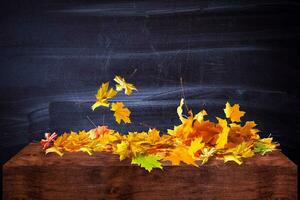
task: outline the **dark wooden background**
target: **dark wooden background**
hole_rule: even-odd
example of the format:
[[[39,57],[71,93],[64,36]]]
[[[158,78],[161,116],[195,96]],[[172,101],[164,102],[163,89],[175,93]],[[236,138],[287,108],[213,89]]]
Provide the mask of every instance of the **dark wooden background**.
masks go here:
[[[62,131],[89,129],[94,126],[88,121],[87,115],[97,124],[107,124],[112,128],[125,132],[129,130],[146,130],[150,127],[155,127],[165,130],[178,122],[176,110],[181,94],[180,77],[182,77],[188,106],[196,112],[203,107],[213,116],[221,115],[225,102],[239,103],[247,113],[246,119],[252,119],[257,122],[264,135],[272,134],[280,144],[285,154],[298,163],[299,157],[296,153],[299,143],[300,118],[299,95],[299,44],[300,34],[299,19],[300,5],[297,1],[273,0],[247,1],[151,1],[68,1],[64,0],[52,1],[11,1],[1,2],[0,35],[0,144],[1,164],[13,156],[19,149],[31,141],[39,140],[45,131]],[[115,99],[124,101],[132,111],[133,125],[117,126],[109,112],[101,108],[92,113],[90,107],[100,83],[112,79],[116,73],[126,77],[138,87],[139,91],[128,98],[121,94]]]

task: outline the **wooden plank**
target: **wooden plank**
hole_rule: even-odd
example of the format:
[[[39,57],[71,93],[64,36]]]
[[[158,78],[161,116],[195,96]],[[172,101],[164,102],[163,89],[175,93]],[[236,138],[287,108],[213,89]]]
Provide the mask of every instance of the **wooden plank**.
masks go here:
[[[155,169],[153,172],[149,173],[138,167],[132,166],[128,160],[120,162],[117,156],[104,153],[97,153],[92,156],[89,156],[83,153],[67,153],[62,157],[52,154],[45,156],[41,150],[40,145],[31,143],[26,147],[4,165],[3,172],[4,199],[125,199],[297,199],[297,166],[286,157],[279,150],[264,156],[258,156],[245,160],[244,164],[240,166],[233,163],[226,163],[216,160],[212,160],[207,164],[198,168],[185,165],[178,167],[172,166],[167,162],[164,163],[164,170]]]

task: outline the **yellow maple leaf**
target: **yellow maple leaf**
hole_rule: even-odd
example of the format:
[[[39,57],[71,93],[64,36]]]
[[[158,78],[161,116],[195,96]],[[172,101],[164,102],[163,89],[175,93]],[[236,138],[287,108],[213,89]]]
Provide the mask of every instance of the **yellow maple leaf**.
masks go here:
[[[225,148],[223,147],[227,144],[228,138],[228,136],[230,129],[227,125],[227,121],[223,119],[219,118],[217,118],[220,126],[222,127],[222,130],[220,134],[219,132],[219,136],[216,142],[216,149],[220,149]]]
[[[147,140],[151,143],[149,144],[154,144],[156,142],[160,141],[161,138],[158,130],[156,129],[149,129],[148,133],[148,137]]]
[[[102,83],[102,84],[98,91],[96,95],[96,101],[92,106],[92,110],[94,110],[98,107],[100,106],[109,107],[109,102],[108,104],[107,100],[112,98],[118,93],[112,88],[108,89],[109,87],[109,82],[105,82],[107,83]]]
[[[122,91],[123,89],[125,90],[125,94],[128,95],[130,95],[133,91],[133,90],[137,91],[136,87],[133,84],[129,83],[126,82],[125,79],[120,76],[115,76],[114,80],[117,84],[116,85],[116,90],[118,91]]]
[[[203,110],[201,111],[194,116],[194,119],[198,121],[199,122],[203,121],[205,115],[206,117],[207,113],[205,110]]]
[[[116,120],[120,125],[121,121],[121,120],[125,123],[131,123],[130,117],[129,119],[131,113],[129,109],[124,107],[124,106],[123,102],[115,102],[117,103],[112,103],[111,110],[114,111],[114,116]]]
[[[235,147],[227,150],[225,155],[223,157],[224,162],[233,161],[240,165],[241,163],[242,165],[242,158],[248,158],[253,156],[254,154],[254,153],[251,148],[252,146],[252,142],[246,142],[244,141]]]
[[[53,146],[54,147],[51,147],[47,149],[46,150],[45,152],[46,154],[51,153],[55,153],[59,155],[59,156],[63,156],[63,154],[58,148]]]
[[[244,116],[246,112],[238,110],[240,109],[240,108],[239,104],[234,104],[232,107],[228,101],[226,104],[226,106],[224,110],[226,117],[227,118],[231,118],[229,119],[233,122],[241,122],[240,118]]]
[[[198,159],[196,158],[200,156],[200,153],[199,155],[195,154],[205,146],[205,143],[202,143],[202,138],[198,138],[194,139],[191,143],[191,144],[188,149],[189,154],[191,155],[193,159]]]
[[[202,154],[201,154],[199,159],[203,162],[201,163],[204,164],[208,162],[209,158],[213,156],[215,154],[216,150],[215,148],[210,148],[210,149],[206,147],[205,147],[202,152]]]
[[[117,147],[115,152],[114,153],[118,154],[120,156],[120,160],[124,160],[126,158],[130,156],[130,154],[129,143],[126,141],[122,141],[122,142],[116,145],[116,147]]]
[[[229,161],[233,161],[240,165],[242,164],[241,158],[240,160],[236,155],[232,154],[227,154],[229,155],[224,155],[224,157],[223,158],[225,163]]]
[[[198,167],[198,166],[193,158],[189,153],[187,148],[183,146],[177,146],[176,148],[169,152],[169,154],[162,159],[167,160],[168,160],[172,162],[172,165],[180,165],[180,162],[184,162],[184,163]]]

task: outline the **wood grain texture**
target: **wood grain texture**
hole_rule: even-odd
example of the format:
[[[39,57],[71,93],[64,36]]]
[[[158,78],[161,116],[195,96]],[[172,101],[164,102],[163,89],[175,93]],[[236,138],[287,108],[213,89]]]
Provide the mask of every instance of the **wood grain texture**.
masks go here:
[[[181,95],[180,77],[182,77],[188,101],[198,101],[200,106],[208,104],[210,115],[217,115],[217,111],[228,101],[241,104],[242,108],[250,108],[253,113],[252,118],[260,125],[262,130],[270,131],[277,141],[281,142],[283,151],[296,162],[299,157],[297,150],[300,139],[297,132],[300,128],[299,83],[300,61],[299,57],[300,29],[299,13],[300,4],[295,0],[246,0],[242,1],[214,0],[175,0],[171,2],[147,0],[141,1],[131,0],[99,1],[65,0],[55,1],[51,0],[35,1],[10,0],[1,2],[0,12],[0,148],[6,155],[0,154],[1,164],[14,153],[9,149],[40,139],[46,131],[63,131],[71,128],[88,129],[91,125],[84,120],[77,120],[77,128],[72,125],[74,121],[58,111],[54,113],[55,102],[64,102],[71,101],[78,105],[82,101],[91,102],[101,82],[112,80],[116,73],[123,76],[138,87],[139,93],[131,100],[135,104],[147,103],[147,117],[146,122],[151,125],[156,124],[163,112],[167,116],[174,116],[174,110],[170,107],[175,107]],[[137,112],[142,113],[143,107],[139,106]],[[77,115],[84,116],[84,110]],[[64,125],[58,122],[67,120]],[[62,115],[56,119],[52,117]],[[169,107],[165,109],[167,103]]]
[[[264,156],[258,156],[245,160],[244,164],[240,166],[233,163],[226,163],[216,160],[212,160],[206,165],[197,168],[185,165],[178,167],[171,166],[168,162],[164,162],[164,170],[160,170],[156,169],[149,173],[138,167],[132,166],[128,160],[120,162],[117,156],[105,153],[97,153],[92,156],[89,156],[83,153],[67,153],[62,157],[52,154],[45,156],[41,150],[40,145],[36,144],[30,144],[21,151],[4,165],[3,173],[4,199],[97,199],[211,199],[260,199],[297,199],[297,166],[278,151],[273,152]]]

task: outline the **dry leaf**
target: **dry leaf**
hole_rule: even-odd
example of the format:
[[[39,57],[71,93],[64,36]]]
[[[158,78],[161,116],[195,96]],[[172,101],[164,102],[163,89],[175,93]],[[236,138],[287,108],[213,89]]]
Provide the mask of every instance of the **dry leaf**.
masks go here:
[[[114,111],[114,116],[117,122],[120,124],[122,120],[125,123],[131,123],[130,117],[129,119],[131,113],[129,109],[124,107],[124,104],[121,102],[115,102],[117,103],[112,103],[111,110]]]
[[[108,104],[107,100],[112,98],[118,93],[112,88],[109,89],[109,82],[105,82],[107,83],[102,83],[102,84],[98,91],[96,95],[96,101],[92,106],[92,110],[94,110],[98,107],[100,106],[109,107],[109,102]]]
[[[128,95],[130,95],[133,91],[133,90],[137,91],[136,87],[133,84],[129,83],[126,82],[125,79],[120,76],[115,76],[114,80],[117,84],[116,85],[116,90],[118,91],[122,91],[123,89],[125,90],[125,94]]]

